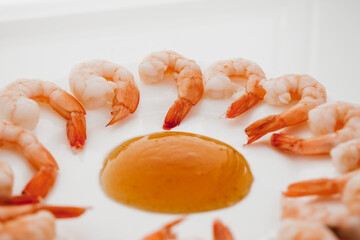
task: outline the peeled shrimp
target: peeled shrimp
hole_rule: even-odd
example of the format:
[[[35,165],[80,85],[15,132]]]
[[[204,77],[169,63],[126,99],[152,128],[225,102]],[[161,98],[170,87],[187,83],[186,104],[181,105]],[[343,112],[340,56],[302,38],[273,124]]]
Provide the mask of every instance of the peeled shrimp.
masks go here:
[[[330,153],[332,160],[333,163],[338,170],[339,172],[343,173],[355,170],[356,169],[360,168],[360,139],[355,139],[338,145],[334,148],[332,149]]]
[[[273,134],[271,141],[272,145],[282,150],[307,155],[328,153],[336,146],[341,143],[360,137],[360,107],[358,106],[343,102],[336,102],[334,103],[329,103],[318,106],[309,112],[309,124],[311,132],[315,135],[315,137],[304,139],[295,136],[284,134]]]
[[[321,196],[328,196],[337,194],[341,194],[342,201],[343,201],[351,213],[360,215],[360,170],[356,170],[358,171],[351,172],[334,179],[322,178],[313,180],[309,180],[303,181],[289,185],[284,195],[288,197],[298,197],[314,195]]]
[[[55,238],[56,234],[55,218],[52,214],[47,211],[40,211],[35,213],[26,215],[4,222],[0,222],[0,239],[5,240],[50,240]]]
[[[327,226],[320,222],[312,221],[302,221],[289,219],[285,219],[281,224],[277,236],[276,240],[339,240],[331,230]]]
[[[299,221],[308,221],[319,222],[327,226],[332,229],[336,229],[336,233],[341,239],[345,239],[354,240],[360,239],[360,216],[350,214],[348,210],[340,205],[341,206],[336,207],[331,205],[322,204],[310,201],[305,201],[307,202],[291,199],[283,199],[282,204],[282,220],[291,219]]]
[[[41,102],[46,102],[67,121],[67,136],[70,142],[71,147],[75,151],[83,148],[86,138],[86,128],[85,111],[78,101],[72,96],[53,83],[36,79],[20,79],[6,87],[0,94],[0,119],[8,121],[31,130],[35,128],[39,119],[39,105],[34,101]]]
[[[259,65],[249,60],[240,58],[233,59],[221,61],[219,61],[213,64],[204,71],[204,84],[205,94],[214,98],[222,98],[231,97],[234,93],[238,91],[238,85],[232,82],[231,77],[239,77],[246,78],[246,93],[229,106],[226,115],[227,118],[234,118],[247,110],[263,99],[265,92],[260,82],[265,79],[265,74]]]
[[[0,202],[6,200],[10,198],[12,193],[12,188],[14,180],[14,178],[12,170],[10,166],[4,162],[0,162]]]
[[[142,81],[146,83],[155,83],[163,80],[166,72],[172,72],[177,82],[178,98],[172,105],[167,114],[163,125],[163,129],[168,130],[180,124],[180,123],[185,117],[193,106],[196,105],[202,96],[203,92],[202,72],[199,66],[192,60],[190,60],[173,51],[166,50],[168,51],[162,51],[154,52],[147,56],[139,65],[139,74]]]
[[[36,196],[45,197],[53,185],[55,181],[57,176],[58,166],[56,162],[52,156],[37,139],[31,132],[18,126],[16,126],[10,123],[0,121],[0,143],[5,144],[10,144],[15,145],[29,162],[37,171],[37,172],[24,188],[23,193]]]
[[[325,87],[309,75],[301,75],[289,74],[276,78],[261,82],[266,93],[264,99],[268,104],[278,105],[289,104],[292,100],[296,100],[300,101],[296,105],[281,113],[276,115],[271,115],[255,122],[246,128],[245,131],[248,136],[248,144],[252,143],[266,134],[286,127],[298,124],[307,120],[308,118],[309,111],[317,106],[326,102],[326,92]]]
[[[184,220],[184,217],[179,219],[171,222],[162,227],[161,229],[146,237],[142,240],[176,240],[177,238],[176,234],[175,234],[171,232],[171,228]],[[214,240],[234,240],[234,238],[231,233],[228,227],[223,224],[220,220],[215,220],[213,223],[213,232]]]
[[[134,79],[133,73],[121,66],[106,60],[92,60],[75,65],[72,69],[69,78],[70,89],[78,100],[88,109],[96,109],[108,103],[112,103],[113,110],[111,113],[113,117],[109,123],[105,126],[111,125],[120,120],[135,112],[139,102],[139,91]]]

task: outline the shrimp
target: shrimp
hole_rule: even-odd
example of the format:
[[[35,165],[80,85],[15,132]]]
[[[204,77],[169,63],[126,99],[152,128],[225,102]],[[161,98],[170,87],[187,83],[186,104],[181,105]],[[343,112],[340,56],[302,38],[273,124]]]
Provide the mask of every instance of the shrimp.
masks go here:
[[[5,206],[0,205],[0,239],[32,239],[36,240],[41,239],[52,239],[55,235],[55,218],[73,218],[81,216],[86,210],[85,208],[73,207],[66,207],[50,206],[44,205],[40,202],[34,202],[36,203]],[[51,238],[48,233],[52,233]]]
[[[312,221],[302,221],[289,219],[285,219],[287,220],[282,221],[278,232],[276,240],[340,240],[336,236],[327,226],[320,222]]]
[[[342,143],[333,148],[330,153],[332,160],[333,163],[338,170],[339,172],[343,173],[355,170],[356,169],[360,168],[360,139],[355,139],[344,143]]]
[[[260,82],[265,79],[265,74],[259,65],[249,60],[241,58],[235,58],[216,62],[204,71],[204,88],[207,95],[214,98],[222,98],[231,97],[234,93],[238,91],[238,85],[232,82],[231,77],[241,77],[246,79],[246,93],[229,106],[226,115],[227,118],[235,118],[253,106],[264,98],[265,92]]]
[[[50,82],[37,79],[20,79],[5,87],[4,91],[0,92],[0,119],[8,121],[31,130],[35,128],[39,119],[39,105],[34,101],[41,102],[46,102],[67,121],[67,136],[73,151],[75,152],[83,148],[86,138],[86,128],[85,111],[78,101],[68,93],[60,88],[55,84]]]
[[[0,162],[0,202],[6,200],[10,198],[12,193],[12,188],[14,180],[14,178],[12,170],[10,166],[4,162]]]
[[[213,223],[213,230],[214,240],[234,240],[234,238],[229,228],[223,224],[220,220],[215,220]]]
[[[50,190],[53,185],[55,181],[57,176],[58,166],[56,162],[52,156],[30,131],[6,122],[0,121],[0,144],[10,144],[15,145],[29,162],[37,171],[37,172],[24,188],[23,193],[25,194],[43,197],[44,198]],[[7,189],[9,186],[9,182],[6,187]],[[7,185],[5,182],[3,184]]]
[[[334,103],[329,103],[318,106],[309,112],[309,126],[311,131],[315,136],[307,139],[303,139],[295,136],[284,134],[274,134],[271,139],[271,144],[281,150],[305,155],[322,154],[327,154],[336,146],[341,143],[360,137],[360,107],[344,102],[336,102]]]
[[[39,199],[35,199],[37,200],[31,203],[19,204],[9,204],[11,205],[6,204],[4,205],[0,204],[0,221],[5,221],[19,217],[25,215],[34,213],[41,210],[45,210],[50,212],[57,218],[73,218],[81,216],[87,209],[80,207],[75,207],[65,206],[67,207],[59,206],[54,206],[46,205]]]
[[[317,106],[326,102],[326,92],[325,87],[309,75],[301,75],[289,74],[276,78],[267,80],[262,82],[262,85],[266,92],[264,99],[267,103],[275,105],[289,104],[293,100],[300,100],[297,104],[289,109],[279,114],[266,117],[253,123],[244,130],[248,136],[248,144],[252,143],[266,134],[286,127],[298,124],[307,120],[309,111]]]
[[[106,126],[111,125],[123,119],[136,111],[139,101],[139,91],[134,79],[133,73],[121,66],[106,60],[91,60],[75,65],[71,70],[69,78],[70,89],[78,100],[88,109],[95,109],[103,106],[108,103],[112,103],[112,107],[113,111],[111,112],[112,118]]]
[[[175,234],[171,232],[171,228],[184,220],[184,218],[180,218],[167,224],[164,226],[159,230],[152,234],[147,236],[142,240],[176,240],[177,238]],[[234,240],[234,238],[231,233],[229,229],[219,220],[215,220],[213,223],[213,232],[214,240]]]
[[[142,81],[146,83],[155,83],[163,80],[166,72],[173,72],[173,75],[177,82],[178,98],[172,105],[167,114],[163,125],[163,129],[168,130],[180,124],[192,107],[198,103],[202,96],[204,89],[203,90],[202,73],[200,67],[192,60],[190,60],[173,51],[166,50],[168,51],[162,51],[154,52],[147,56],[139,65],[139,74]]]
[[[142,239],[145,240],[176,240],[177,238],[175,234],[171,232],[172,227],[173,227],[184,220],[184,218],[180,218],[180,219],[175,220],[165,225],[159,230],[151,234],[144,238]]]
[[[341,205],[337,207],[331,205],[321,204],[315,202],[309,201],[306,202],[292,199],[283,199],[282,204],[282,214],[281,218],[284,220],[289,219],[301,221],[310,221],[322,223],[332,229],[336,230],[336,234],[339,238],[343,239],[356,240],[360,238],[360,216],[350,214],[348,210]]]
[[[356,170],[358,171],[351,172],[334,179],[323,178],[312,180],[308,180],[296,183],[289,185],[286,192],[284,192],[284,196],[291,197],[298,197],[314,195],[321,196],[328,196],[337,194],[341,194],[342,200],[345,204],[351,213],[360,215],[360,170]]]
[[[52,214],[47,211],[41,211],[26,215],[4,222],[0,222],[0,239],[13,240],[50,240],[55,238],[56,234],[55,218]]]

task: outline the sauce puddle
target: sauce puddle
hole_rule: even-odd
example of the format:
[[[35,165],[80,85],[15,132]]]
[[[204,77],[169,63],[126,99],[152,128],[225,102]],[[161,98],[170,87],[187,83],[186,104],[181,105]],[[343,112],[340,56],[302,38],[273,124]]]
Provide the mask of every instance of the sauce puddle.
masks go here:
[[[123,204],[148,211],[164,213],[190,213],[208,211],[227,207],[236,204],[248,194],[254,178],[245,159],[240,153],[230,146],[218,140],[196,134],[180,132],[160,132],[130,139],[117,147],[107,156],[100,174],[100,183],[105,193],[114,200]]]

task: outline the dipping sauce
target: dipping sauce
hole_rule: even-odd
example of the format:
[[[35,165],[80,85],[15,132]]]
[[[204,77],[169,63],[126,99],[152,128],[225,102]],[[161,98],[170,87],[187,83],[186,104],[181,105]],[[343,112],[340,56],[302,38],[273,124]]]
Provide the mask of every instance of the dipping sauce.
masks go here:
[[[154,212],[167,213],[189,213],[206,211],[218,209],[234,205],[247,195],[253,181],[253,177],[246,161],[242,155],[230,146],[220,141],[207,137],[195,134],[180,132],[161,132],[134,138],[123,143],[114,149],[107,157],[100,175],[101,186],[106,194],[114,200],[132,207]]]

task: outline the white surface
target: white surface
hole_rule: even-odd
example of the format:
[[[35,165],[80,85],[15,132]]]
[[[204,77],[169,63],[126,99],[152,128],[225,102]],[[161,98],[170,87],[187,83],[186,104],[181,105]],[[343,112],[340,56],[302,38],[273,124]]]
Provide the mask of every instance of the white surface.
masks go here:
[[[97,12],[58,14],[53,17],[40,16],[25,20],[0,20],[0,88],[20,77],[34,77],[53,81],[68,90],[67,75],[75,63],[94,58],[104,58],[127,66],[137,77],[137,65],[146,54],[164,48],[172,49],[203,64],[232,57],[242,57],[257,61],[270,78],[287,73],[304,73],[312,75],[325,85],[333,98],[360,103],[359,61],[360,57],[359,1],[281,1],[257,1],[199,1],[177,2],[164,5],[156,4],[149,6],[108,9]],[[51,204],[81,205],[94,207],[79,219],[58,221],[58,239],[138,239],[160,227],[164,223],[177,217],[173,215],[154,214],[132,209],[113,202],[104,195],[98,183],[98,174],[104,158],[111,149],[125,140],[135,136],[161,130],[163,119],[168,109],[177,95],[175,85],[166,83],[152,86],[142,85],[136,76],[140,88],[141,96],[139,108],[133,116],[109,128],[103,127],[110,119],[110,108],[92,111],[87,113],[88,139],[84,150],[75,156],[71,152],[66,138],[65,123],[57,114],[46,108],[41,112],[41,119],[34,132],[59,162],[60,172],[56,185],[46,201]],[[221,101],[204,99],[194,108],[180,126],[173,130],[194,132],[219,139],[235,147],[247,158],[255,179],[250,195],[243,201],[233,207],[222,210],[192,215],[176,229],[181,239],[211,239],[211,224],[214,218],[219,218],[231,227],[236,239],[265,239],[268,233],[277,226],[280,212],[279,207],[280,192],[291,182],[306,178],[335,175],[335,171],[326,157],[313,157],[291,156],[278,152],[269,146],[267,137],[252,146],[242,147],[246,140],[244,129],[247,125],[263,116],[282,111],[265,105],[258,106],[241,117],[234,120],[225,120],[218,117],[224,112],[232,100]],[[16,192],[18,193],[33,173],[18,153],[0,150],[0,159],[12,163],[16,176]],[[296,133],[298,129],[291,129]]]

